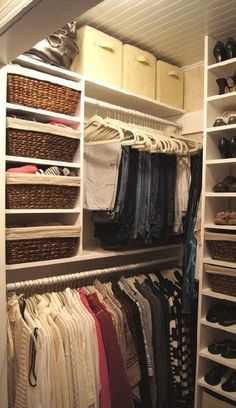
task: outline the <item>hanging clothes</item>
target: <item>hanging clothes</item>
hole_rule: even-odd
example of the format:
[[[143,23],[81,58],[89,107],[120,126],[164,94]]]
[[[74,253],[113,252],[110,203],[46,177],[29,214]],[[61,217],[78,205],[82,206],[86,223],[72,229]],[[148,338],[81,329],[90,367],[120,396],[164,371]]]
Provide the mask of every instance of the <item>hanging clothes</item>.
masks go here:
[[[154,274],[137,276],[128,278],[122,277],[119,281],[102,283],[96,279],[93,285],[75,290],[68,288],[61,292],[36,295],[26,298],[12,294],[8,300],[8,353],[9,375],[8,381],[10,408],[30,408],[34,406],[38,408],[131,408],[135,407],[146,408],[175,408],[178,401],[191,401],[193,388],[192,356],[193,352],[190,347],[189,328],[182,313],[182,272],[175,267]]]

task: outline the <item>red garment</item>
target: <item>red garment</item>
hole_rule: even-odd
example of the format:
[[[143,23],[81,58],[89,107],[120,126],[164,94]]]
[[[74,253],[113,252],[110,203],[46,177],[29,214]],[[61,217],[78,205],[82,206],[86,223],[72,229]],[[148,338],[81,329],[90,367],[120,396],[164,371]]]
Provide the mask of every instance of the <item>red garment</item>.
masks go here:
[[[99,408],[111,408],[111,398],[109,384],[109,380],[107,363],[104,345],[100,326],[95,314],[90,307],[85,292],[82,288],[78,294],[80,297],[82,302],[88,311],[92,316],[94,318],[96,330],[98,347],[99,353],[99,368],[101,387],[99,398]]]
[[[7,172],[22,173],[36,173],[38,170],[37,166],[33,165],[24,165],[20,167],[9,168],[7,171]]]
[[[95,293],[87,296],[88,302],[91,308],[95,314],[99,322],[102,334],[107,360],[110,385],[111,397],[112,408],[132,408],[131,391],[129,387],[126,375],[121,352],[118,342],[116,331],[111,318],[110,313],[106,309],[100,302],[96,294]]]

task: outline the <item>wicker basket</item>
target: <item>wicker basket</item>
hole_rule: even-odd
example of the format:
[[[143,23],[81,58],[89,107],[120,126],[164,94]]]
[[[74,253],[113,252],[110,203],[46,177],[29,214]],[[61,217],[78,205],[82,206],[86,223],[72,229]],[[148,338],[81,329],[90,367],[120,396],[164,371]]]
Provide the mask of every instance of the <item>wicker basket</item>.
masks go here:
[[[80,181],[80,177],[51,176],[26,174],[6,173],[6,208],[11,209],[31,209],[36,208],[47,209],[45,208],[52,209],[50,208],[61,209],[74,208],[79,189]]]
[[[205,271],[207,274],[210,287],[212,291],[236,297],[236,269],[216,266],[214,265],[206,264],[205,267]]]
[[[6,151],[8,155],[53,160],[65,161],[72,162],[79,144],[79,133],[70,128],[61,126],[35,122],[31,121],[14,118],[7,118],[7,130]]]
[[[202,402],[201,408],[231,408],[235,407],[235,402],[234,405],[231,405],[229,401],[229,403],[225,401],[227,399],[223,399],[221,396],[217,395],[212,395],[207,392],[203,391]]]
[[[80,233],[80,227],[70,226],[45,226],[41,227],[11,228],[6,228],[6,260],[7,264],[12,264],[30,262],[41,261],[69,257],[75,255],[78,246]]]
[[[205,237],[210,254],[213,259],[231,262],[236,262],[236,234],[218,233],[210,232],[206,232]]]
[[[80,92],[77,90],[51,82],[28,77],[23,75],[13,74],[8,73],[7,90],[7,101],[11,103],[18,104],[31,107],[69,115],[74,115],[77,109],[80,99]]]

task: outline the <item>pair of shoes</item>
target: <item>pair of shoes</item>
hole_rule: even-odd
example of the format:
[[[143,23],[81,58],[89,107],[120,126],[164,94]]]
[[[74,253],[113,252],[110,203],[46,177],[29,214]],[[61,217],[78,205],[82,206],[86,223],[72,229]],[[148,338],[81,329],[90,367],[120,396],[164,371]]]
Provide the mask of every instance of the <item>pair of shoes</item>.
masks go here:
[[[231,305],[230,303],[223,304],[225,303],[217,303],[211,307],[207,313],[206,318],[206,320],[212,323],[218,323],[223,326],[227,327],[232,325],[236,323],[236,309],[235,305]]]
[[[220,354],[223,357],[229,359],[236,358],[236,341],[235,341],[231,339],[224,339],[224,340],[214,343],[208,346],[208,350],[211,354],[218,355]]]
[[[210,385],[214,386],[218,385],[221,381],[223,376],[228,370],[228,368],[224,366],[218,365],[214,367],[204,376],[205,381]],[[229,378],[224,381],[221,385],[222,390],[226,391],[227,392],[235,392],[236,390],[236,370],[234,370],[229,377]]]
[[[236,192],[236,178],[232,176],[227,176],[223,181],[218,183],[213,187],[213,191],[216,192]]]
[[[217,225],[236,225],[236,211],[234,210],[225,210],[217,213],[214,218],[214,223]]]
[[[236,41],[231,37],[229,37],[224,46],[224,43],[218,40],[214,47],[213,53],[217,63],[220,62],[236,57]]]
[[[219,142],[218,143],[218,148],[220,152],[222,158],[232,158],[236,157],[236,136],[231,136],[231,138],[229,140],[224,137],[220,138]]]
[[[231,125],[236,123],[236,112],[234,111],[226,111],[222,114],[223,115],[216,118],[213,125],[214,127],[219,126]]]
[[[236,71],[235,69],[233,76],[229,76],[226,78],[223,77],[221,78],[216,79],[219,89],[219,95],[225,94],[227,90],[227,92],[231,92],[235,91],[236,87]]]

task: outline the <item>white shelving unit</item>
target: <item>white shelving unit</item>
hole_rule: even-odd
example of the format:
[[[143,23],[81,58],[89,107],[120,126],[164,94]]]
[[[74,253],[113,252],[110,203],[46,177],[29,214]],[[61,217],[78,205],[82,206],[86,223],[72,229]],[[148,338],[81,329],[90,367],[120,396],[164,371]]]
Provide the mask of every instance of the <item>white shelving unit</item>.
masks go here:
[[[236,226],[224,225],[215,225],[214,218],[217,212],[226,209],[232,209],[236,208],[236,192],[217,193],[212,190],[215,184],[222,181],[228,175],[236,175],[236,158],[222,159],[218,147],[218,143],[221,137],[225,137],[229,139],[236,131],[236,125],[228,125],[217,127],[213,127],[214,120],[228,110],[236,110],[236,92],[220,95],[216,79],[222,77],[227,77],[232,74],[236,68],[236,58],[216,64],[214,60],[213,51],[216,40],[210,37],[205,37],[205,57],[204,88],[204,143],[203,166],[202,209],[202,237],[203,241],[202,252],[202,258],[199,283],[199,301],[198,334],[197,366],[195,408],[202,408],[202,392],[204,388],[208,389],[235,402],[236,400],[236,393],[228,393],[223,391],[220,385],[214,387],[207,384],[204,379],[204,376],[214,364],[221,364],[232,369],[236,369],[236,359],[230,360],[210,354],[207,349],[208,345],[219,339],[227,337],[236,338],[236,325],[226,327],[219,324],[207,321],[206,316],[207,312],[212,305],[219,302],[236,302],[236,297],[214,292],[211,290],[207,276],[203,265],[208,264],[225,267],[236,268],[236,263],[211,259],[204,237],[205,231],[210,231],[214,230],[220,233],[225,230],[233,234],[236,230]]]
[[[4,174],[6,166],[15,163],[21,164],[28,163],[44,166],[58,165],[68,167],[77,171],[81,179],[79,196],[75,208],[71,209],[5,209],[3,205],[0,217],[0,223],[2,234],[2,241],[4,241],[5,220],[14,222],[22,220],[29,221],[33,219],[65,221],[69,224],[75,224],[81,227],[81,234],[79,247],[75,257],[38,262],[9,265],[5,265],[5,243],[1,245],[0,252],[1,256],[0,295],[0,302],[1,310],[6,310],[5,285],[7,281],[12,282],[17,275],[16,280],[33,279],[37,270],[42,269],[41,277],[57,275],[78,267],[86,262],[91,262],[94,270],[94,262],[99,262],[103,265],[104,260],[113,262],[126,263],[125,259],[135,256],[137,260],[146,256],[160,261],[168,259],[174,263],[179,258],[182,248],[181,244],[171,245],[171,256],[169,245],[154,247],[146,247],[138,249],[132,249],[125,251],[106,251],[102,249],[98,240],[94,239],[90,213],[83,210],[83,170],[84,158],[83,135],[85,117],[95,113],[95,108],[85,104],[85,96],[99,99],[103,101],[149,114],[158,117],[166,118],[183,116],[184,111],[148,98],[144,98],[120,88],[116,88],[104,83],[98,82],[66,70],[48,65],[29,58],[24,55],[16,59],[17,65],[8,65],[0,71],[0,93],[1,97],[0,112],[1,117],[0,130],[2,137],[1,146],[2,152],[6,151],[5,141],[6,129],[6,123],[4,119],[9,114],[23,114],[42,122],[47,122],[53,119],[80,131],[80,147],[72,163],[27,157],[12,156],[3,154],[0,163],[2,174]],[[9,73],[26,74],[37,79],[45,80],[50,79],[59,84],[71,87],[81,92],[81,101],[75,116],[70,116],[10,103],[7,102],[7,75]],[[7,387],[6,380],[7,376],[6,359],[6,323],[4,312],[0,325],[1,338],[0,351],[0,365],[3,369],[1,375],[3,379],[0,385],[0,393],[3,389],[5,395]],[[3,176],[0,181],[1,193],[5,196],[5,184]]]

